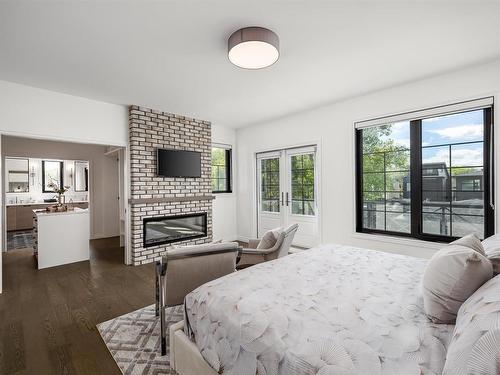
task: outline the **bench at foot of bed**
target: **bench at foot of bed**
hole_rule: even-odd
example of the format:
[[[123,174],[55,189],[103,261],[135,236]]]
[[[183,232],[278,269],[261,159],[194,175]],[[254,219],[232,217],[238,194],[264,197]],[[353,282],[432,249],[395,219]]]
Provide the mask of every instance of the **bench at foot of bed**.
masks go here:
[[[195,343],[192,342],[184,332],[184,321],[181,321],[170,326],[169,338],[170,340],[170,363],[172,374],[183,375],[220,375],[211,368],[202,356]]]

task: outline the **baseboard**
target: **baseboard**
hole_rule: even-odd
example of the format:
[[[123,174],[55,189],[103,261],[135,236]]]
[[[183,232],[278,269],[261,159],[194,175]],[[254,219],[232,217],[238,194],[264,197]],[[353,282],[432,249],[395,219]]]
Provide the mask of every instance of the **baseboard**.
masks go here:
[[[121,234],[117,234],[115,235],[95,235],[90,237],[90,241],[91,240],[106,239],[107,238],[119,237],[120,235]]]

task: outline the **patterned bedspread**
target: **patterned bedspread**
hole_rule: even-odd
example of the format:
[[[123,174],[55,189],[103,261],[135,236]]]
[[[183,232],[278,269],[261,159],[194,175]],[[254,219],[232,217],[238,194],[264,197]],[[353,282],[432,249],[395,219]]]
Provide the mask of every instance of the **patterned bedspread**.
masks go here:
[[[445,361],[446,351],[454,326],[433,324],[425,317],[420,290],[420,282],[427,260],[346,246],[326,245],[246,269],[205,284],[188,295],[185,301],[185,315],[189,326],[188,330],[206,361],[218,372],[230,375],[296,375],[311,374],[326,375],[369,374],[400,375],[441,374]]]

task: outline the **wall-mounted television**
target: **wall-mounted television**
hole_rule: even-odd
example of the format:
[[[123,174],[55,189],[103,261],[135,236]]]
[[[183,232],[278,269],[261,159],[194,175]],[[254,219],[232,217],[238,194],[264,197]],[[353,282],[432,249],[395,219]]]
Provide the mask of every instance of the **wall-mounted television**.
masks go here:
[[[201,152],[167,149],[157,149],[157,175],[165,177],[201,177]]]

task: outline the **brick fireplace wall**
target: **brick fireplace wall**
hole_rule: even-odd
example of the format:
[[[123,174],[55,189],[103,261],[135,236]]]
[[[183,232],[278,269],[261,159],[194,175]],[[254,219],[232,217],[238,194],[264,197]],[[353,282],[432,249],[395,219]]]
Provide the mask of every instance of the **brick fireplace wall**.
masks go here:
[[[207,212],[207,237],[175,243],[175,245],[196,244],[208,242],[212,240],[212,195],[210,173],[211,175],[211,122],[204,121],[142,107],[129,106],[130,175],[131,194],[130,199],[132,260],[134,265],[142,264],[154,261],[172,245],[167,244],[143,248],[143,219],[152,217],[194,213]],[[156,148],[162,148],[197,151],[202,153],[201,162],[201,178],[175,178],[156,176]]]

